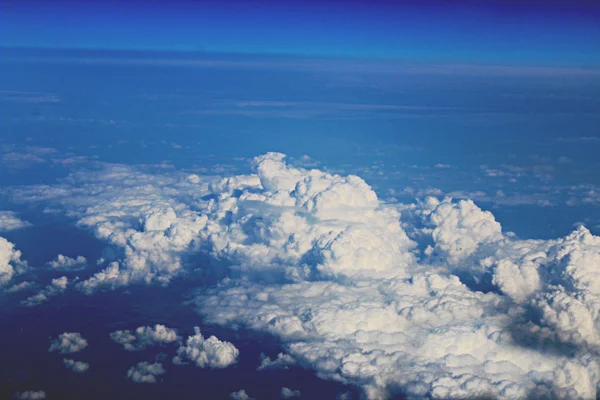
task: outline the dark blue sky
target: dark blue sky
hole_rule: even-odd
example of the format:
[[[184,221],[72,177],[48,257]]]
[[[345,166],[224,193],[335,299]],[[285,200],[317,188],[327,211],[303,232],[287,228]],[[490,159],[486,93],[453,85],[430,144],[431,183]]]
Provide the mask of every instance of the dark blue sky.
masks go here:
[[[348,2],[316,2],[232,1],[228,2],[184,1],[84,1],[4,1],[0,11],[0,45],[14,47],[37,47],[174,50],[201,50],[226,52],[397,57],[412,59],[513,64],[550,64],[592,66],[600,65],[600,6],[596,2],[457,1],[406,1],[400,5],[383,2],[352,1]]]

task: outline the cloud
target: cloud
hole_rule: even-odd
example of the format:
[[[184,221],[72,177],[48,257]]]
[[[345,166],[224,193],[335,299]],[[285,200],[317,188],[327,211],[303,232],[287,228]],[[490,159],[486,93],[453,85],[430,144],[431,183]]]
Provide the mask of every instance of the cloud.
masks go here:
[[[140,326],[135,331],[125,330],[121,330],[110,333],[110,339],[119,344],[123,345],[124,349],[128,351],[139,351],[152,346],[169,344],[180,340],[180,339],[175,330],[160,324],[158,324],[153,327],[147,326]]]
[[[65,332],[60,334],[57,339],[51,341],[51,345],[48,351],[51,352],[57,351],[61,354],[66,354],[75,353],[80,351],[86,348],[88,344],[87,340],[82,337],[80,333],[74,332],[69,333]]]
[[[181,365],[185,364],[189,361],[201,368],[225,368],[236,363],[239,355],[239,350],[230,342],[224,342],[213,336],[205,340],[198,327],[194,327],[195,334],[187,338],[185,344],[179,347],[177,354],[173,359],[173,363]]]
[[[21,252],[15,249],[13,244],[4,238],[0,236],[0,287],[8,284],[16,273],[17,274],[26,268],[27,264],[21,260]]]
[[[157,377],[166,373],[166,372],[161,363],[156,362],[152,364],[148,362],[141,362],[130,368],[127,372],[127,378],[131,380],[136,383],[152,383],[152,384],[157,382]]]
[[[48,285],[37,294],[33,296],[29,297],[22,302],[22,304],[29,307],[36,306],[43,303],[47,301],[52,297],[56,296],[66,291],[68,283],[68,278],[64,276],[52,280],[50,285]]]
[[[282,387],[281,390],[280,395],[281,393],[281,398],[286,399],[292,398],[299,397],[301,396],[301,392],[298,390],[293,390],[286,387]]]
[[[14,230],[26,228],[31,226],[31,223],[24,221],[20,220],[14,212],[8,211],[0,211],[0,232],[4,232]]]
[[[107,268],[77,286],[86,294],[133,284],[167,284],[174,278],[199,270],[219,283],[196,289],[193,305],[208,323],[269,333],[281,342],[285,352],[302,367],[313,369],[320,377],[360,387],[368,400],[402,395],[411,398],[464,398],[475,397],[520,398],[595,398],[600,380],[600,275],[600,239],[581,226],[565,237],[549,240],[525,240],[505,232],[492,213],[480,209],[472,200],[426,198],[411,204],[386,204],[360,176],[346,176],[288,166],[282,153],[268,153],[252,160],[253,174],[223,178],[184,174],[176,171],[151,173],[140,168],[112,165],[72,175],[58,186],[21,187],[13,191],[14,200],[39,202],[65,208],[80,228],[88,229],[114,249],[117,257]],[[213,338],[205,339],[197,328],[174,357],[173,363],[195,362],[199,367],[216,367],[234,364],[239,353],[233,344]]]
[[[243,390],[238,390],[240,391],[230,393],[229,398],[232,400],[256,400],[256,399],[251,397],[247,394],[245,390],[241,389]]]
[[[87,363],[80,361],[76,361],[72,359],[68,359],[66,357],[63,361],[66,367],[74,372],[81,374],[85,373],[89,368],[89,363]]]
[[[21,400],[42,400],[46,399],[46,395],[44,391],[38,390],[40,391],[32,391],[18,392],[13,394],[12,396],[14,399]]]
[[[6,289],[5,292],[10,293],[14,293],[31,288],[31,287],[35,286],[35,282],[25,281],[18,284],[16,284]]]
[[[85,265],[86,265],[87,261],[85,257],[81,256],[77,256],[76,258],[73,258],[59,254],[55,259],[47,263],[51,268],[56,269],[78,269]]]
[[[273,360],[261,353],[261,363],[257,369],[257,370],[274,369],[287,369],[291,366],[297,365],[297,361],[291,356],[289,354],[281,353],[278,354],[276,359]]]

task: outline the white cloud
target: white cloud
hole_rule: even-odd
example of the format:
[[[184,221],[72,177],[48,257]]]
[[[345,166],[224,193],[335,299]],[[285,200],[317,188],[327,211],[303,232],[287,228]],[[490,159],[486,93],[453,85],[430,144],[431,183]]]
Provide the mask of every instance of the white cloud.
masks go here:
[[[21,400],[42,400],[46,399],[46,395],[44,391],[38,390],[40,391],[32,391],[18,392],[13,394],[12,396],[14,399]]]
[[[240,391],[230,393],[229,398],[232,400],[256,400],[255,398],[251,397],[247,394],[245,390],[241,389],[243,390],[238,390]]]
[[[179,347],[177,354],[173,359],[173,363],[178,364],[185,364],[189,361],[201,368],[225,368],[236,363],[239,355],[239,351],[232,343],[221,341],[213,335],[206,340],[201,333],[199,327],[194,327],[195,334],[187,338],[185,344]]]
[[[175,342],[180,339],[175,330],[160,324],[158,324],[153,327],[147,326],[140,326],[135,331],[125,330],[121,330],[110,333],[110,339],[119,344],[123,345],[124,349],[128,351],[139,351],[151,346],[163,345]]]
[[[81,374],[85,373],[89,368],[89,363],[84,362],[80,361],[76,361],[72,359],[68,359],[66,357],[63,361],[66,367],[76,373]]]
[[[287,369],[291,366],[297,365],[297,361],[293,357],[288,354],[283,353],[279,353],[275,359],[273,360],[261,353],[261,363],[257,369],[257,370],[274,369]]]
[[[23,221],[17,217],[16,213],[9,211],[0,211],[0,232],[4,232],[14,230],[26,228],[31,226],[31,223],[27,222],[28,221]]]
[[[22,302],[23,305],[28,306],[36,306],[45,302],[49,300],[49,298],[56,296],[66,291],[68,283],[68,278],[64,276],[52,280],[50,285],[48,285],[37,294],[28,298]]]
[[[75,353],[80,351],[86,348],[88,344],[87,340],[82,337],[80,333],[74,332],[69,333],[65,332],[60,334],[57,339],[51,341],[51,345],[48,351],[52,352],[56,351],[62,354],[66,354]]]
[[[58,269],[76,269],[80,268],[86,264],[87,262],[86,258],[82,256],[78,256],[75,258],[73,258],[59,254],[55,259],[47,263],[51,268]]]
[[[25,281],[18,284],[16,284],[10,287],[5,290],[7,293],[14,293],[31,288],[31,287],[35,286],[35,282]]]
[[[301,392],[298,390],[293,390],[286,387],[282,387],[280,393],[282,398],[285,399],[293,398],[302,396],[301,395]]]
[[[9,283],[14,275],[25,269],[26,265],[25,261],[21,261],[21,252],[15,249],[13,244],[4,238],[0,236],[0,287]]]
[[[157,381],[156,377],[162,375],[166,372],[161,363],[156,362],[152,364],[148,362],[141,362],[130,368],[127,372],[127,378],[137,383],[156,383]]]
[[[253,159],[255,174],[220,178],[174,173],[149,174],[136,168],[110,165],[99,171],[74,174],[63,185],[22,188],[14,192],[15,200],[40,201],[67,208],[80,227],[90,229],[119,253],[115,262],[78,287],[86,293],[138,283],[163,284],[198,267],[193,257],[209,258],[201,265],[205,273],[225,277],[215,287],[197,289],[195,307],[207,322],[270,333],[282,342],[286,353],[303,367],[313,369],[322,377],[361,387],[367,399],[379,399],[402,393],[410,398],[525,397],[595,398],[600,380],[598,354],[600,343],[600,278],[598,274],[600,239],[582,227],[563,238],[552,240],[522,240],[504,232],[492,214],[479,208],[472,201],[428,198],[411,205],[384,204],[361,178],[289,167],[281,154],[271,153]],[[214,338],[204,339],[198,329],[179,349],[174,363],[190,362],[211,367],[230,365],[238,358],[238,350],[231,344]]]

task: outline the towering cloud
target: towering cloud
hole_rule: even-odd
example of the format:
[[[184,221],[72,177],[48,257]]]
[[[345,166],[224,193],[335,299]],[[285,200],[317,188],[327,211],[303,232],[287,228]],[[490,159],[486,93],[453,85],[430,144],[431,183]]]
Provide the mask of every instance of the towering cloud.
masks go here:
[[[10,282],[16,272],[26,267],[26,263],[21,260],[21,252],[15,249],[13,244],[4,238],[0,237],[0,288]]]

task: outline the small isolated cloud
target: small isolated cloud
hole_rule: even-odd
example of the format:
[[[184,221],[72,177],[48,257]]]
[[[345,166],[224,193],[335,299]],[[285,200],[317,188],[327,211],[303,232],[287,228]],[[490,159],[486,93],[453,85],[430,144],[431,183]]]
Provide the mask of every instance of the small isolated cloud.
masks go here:
[[[188,337],[185,344],[178,349],[177,354],[173,359],[173,363],[181,365],[185,364],[189,361],[201,368],[224,368],[236,363],[239,355],[239,350],[230,342],[224,342],[213,336],[205,340],[198,327],[194,327],[195,335]]]
[[[55,259],[47,263],[51,268],[56,269],[78,269],[86,265],[87,261],[85,257],[81,256],[77,256],[76,258],[73,258],[59,254]]]
[[[236,392],[232,392],[229,396],[230,400],[257,400],[254,398],[249,396],[244,389],[243,389]]]
[[[79,374],[83,374],[85,372],[89,369],[89,363],[84,362],[80,361],[76,361],[72,359],[67,359],[66,357],[63,361],[66,367],[67,368]]]
[[[25,281],[18,284],[16,284],[10,287],[5,290],[7,293],[14,293],[22,291],[30,288],[36,285],[34,284],[36,283],[29,281]]]
[[[40,390],[36,391],[29,391],[13,393],[12,398],[18,400],[42,400],[46,399],[46,395],[44,391]]]
[[[175,330],[160,324],[158,324],[153,327],[147,326],[140,326],[135,331],[125,330],[121,330],[110,333],[110,339],[119,344],[123,345],[124,349],[128,351],[137,351],[142,350],[148,347],[159,345],[164,345],[178,341],[180,339]]]
[[[52,280],[50,285],[47,286],[41,291],[37,294],[28,298],[22,302],[23,305],[31,307],[32,306],[36,306],[45,302],[49,300],[49,298],[56,296],[62,293],[66,290],[68,283],[68,278],[64,276],[59,278]]]
[[[165,374],[166,372],[161,363],[156,362],[152,364],[148,362],[141,362],[130,368],[127,372],[127,378],[136,383],[150,383],[154,384],[157,380],[156,377]]]
[[[0,211],[0,232],[5,232],[14,230],[21,229],[32,226],[32,224],[26,221],[23,221],[17,217],[16,213],[9,211]]]
[[[261,363],[257,369],[257,370],[274,369],[287,369],[291,366],[297,365],[297,361],[291,356],[289,354],[281,353],[278,354],[276,359],[273,360],[261,353]]]
[[[293,390],[286,387],[282,387],[281,390],[281,398],[286,399],[292,398],[299,397],[301,396],[301,392],[298,390]]]
[[[439,163],[434,165],[434,168],[443,169],[447,169],[452,167],[452,166],[448,164],[443,164]]]
[[[83,338],[81,334],[76,332],[65,332],[60,334],[57,339],[51,341],[51,345],[48,351],[51,352],[57,351],[61,354],[67,354],[79,352],[88,346],[87,340]]]

